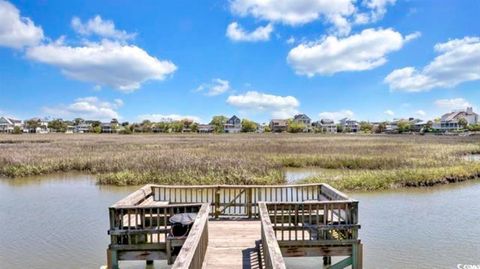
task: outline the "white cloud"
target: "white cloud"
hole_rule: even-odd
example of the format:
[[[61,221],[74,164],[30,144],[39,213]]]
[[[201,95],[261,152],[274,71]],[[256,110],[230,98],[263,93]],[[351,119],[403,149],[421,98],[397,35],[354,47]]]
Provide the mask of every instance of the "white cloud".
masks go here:
[[[331,119],[336,121],[340,120],[344,118],[351,118],[354,116],[354,112],[353,112],[350,110],[343,110],[339,111],[323,112],[322,112],[318,114],[319,118],[322,119]]]
[[[385,114],[389,116],[394,116],[395,113],[391,110],[387,110],[383,112],[385,113]]]
[[[348,35],[353,24],[363,24],[375,22],[381,19],[385,15],[388,5],[394,5],[397,0],[365,0],[361,1],[351,0],[283,0],[279,1],[273,0],[232,0],[230,3],[230,9],[233,14],[244,17],[248,16],[273,23],[280,23],[293,26],[303,25],[314,21],[321,20],[334,26],[330,30],[337,35]],[[358,3],[358,7],[354,5]]]
[[[291,37],[286,40],[286,43],[292,45],[290,44],[294,44],[296,40],[292,35]]]
[[[276,22],[294,26],[301,25],[317,20],[321,18],[331,23],[338,28],[344,28],[348,16],[352,15],[355,11],[354,0],[338,0],[334,1],[328,0],[286,0],[282,1],[268,0],[232,0],[230,6],[232,13],[241,16],[251,16],[255,18],[272,22]]]
[[[422,110],[417,110],[415,113],[417,116],[424,117],[426,116],[426,112]]]
[[[27,53],[28,58],[44,63],[59,67],[66,76],[77,80],[94,83],[101,86],[109,86],[126,92],[138,89],[142,83],[148,80],[163,80],[168,75],[173,73],[177,68],[172,62],[164,60],[160,60],[150,55],[142,49],[133,45],[124,45],[117,42],[102,41],[101,43],[89,43],[83,46],[65,46],[61,40],[56,42],[44,45],[28,48]]]
[[[32,46],[38,44],[43,38],[43,31],[41,27],[36,26],[30,18],[22,17],[21,18],[19,10],[15,6],[8,2],[0,0],[0,46],[10,47],[11,48],[20,49],[26,46]]]
[[[434,102],[437,107],[444,109],[452,110],[459,109],[463,109],[468,107],[472,107],[472,104],[463,98],[454,98],[452,99],[441,99],[437,100]]]
[[[78,98],[72,103],[68,105],[62,105],[54,107],[44,107],[43,110],[46,114],[56,117],[70,117],[68,118],[80,117],[86,119],[107,121],[113,118],[121,118],[117,111],[125,103],[120,99],[116,99],[112,102],[102,101],[96,97],[85,97],[83,98]]]
[[[261,112],[265,112],[270,113],[272,117],[277,118],[288,118],[298,113],[298,108],[300,104],[296,98],[292,96],[280,96],[262,93],[254,91],[249,91],[244,94],[228,96],[227,103],[238,108],[243,111],[248,112],[252,112],[256,113]]]
[[[195,122],[200,122],[200,118],[196,116],[187,115],[171,114],[167,115],[159,114],[142,114],[144,115],[140,115],[137,117],[139,121],[149,120],[153,122],[166,122],[177,121],[187,119],[192,120]]]
[[[227,37],[234,41],[244,41],[249,42],[264,41],[268,41],[273,30],[273,25],[270,23],[265,26],[261,26],[257,27],[254,31],[250,32],[245,31],[237,22],[233,22],[228,25],[226,33]]]
[[[230,84],[229,81],[220,79],[221,78],[215,78],[217,79],[212,79],[211,83],[205,83],[196,88],[194,92],[203,92],[205,95],[210,96],[216,96],[224,93],[230,90],[231,90]]]
[[[73,17],[71,21],[71,25],[74,30],[78,33],[86,36],[93,35],[97,35],[101,37],[116,39],[121,40],[125,40],[134,38],[136,34],[127,33],[126,31],[117,30],[113,21],[107,20],[103,20],[100,15],[96,15],[96,16],[90,19],[86,23],[82,23],[81,19],[77,17]]]
[[[401,49],[403,45],[415,36],[408,35],[408,39],[392,29],[366,29],[360,33],[344,38],[338,38],[334,36],[329,36],[317,42],[311,42],[303,43],[297,46],[290,51],[287,58],[288,63],[294,68],[297,74],[312,76],[317,74],[324,75],[330,75],[338,72],[351,71],[360,71],[372,69],[382,65],[387,62],[386,55],[391,52]]]
[[[371,22],[376,22],[383,18],[386,13],[387,9],[387,5],[394,5],[396,1],[397,0],[364,0],[362,4],[368,8],[370,9],[370,13],[368,16],[368,21]]]
[[[390,89],[409,92],[414,92],[427,91],[434,88],[452,88],[464,82],[471,81],[480,80],[480,37],[466,37],[462,39],[456,39],[443,43],[436,44],[434,50],[440,54],[431,63],[419,70],[413,67],[407,67],[395,70],[388,75],[383,81],[389,85]]]

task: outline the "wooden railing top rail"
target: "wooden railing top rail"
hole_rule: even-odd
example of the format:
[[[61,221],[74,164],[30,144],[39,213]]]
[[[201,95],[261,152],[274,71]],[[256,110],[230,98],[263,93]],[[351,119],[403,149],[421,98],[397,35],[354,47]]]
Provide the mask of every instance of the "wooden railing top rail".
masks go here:
[[[279,245],[275,235],[266,204],[263,202],[259,202],[259,208],[261,223],[262,242],[266,267],[269,269],[286,269],[286,267]]]
[[[326,185],[328,184],[320,183],[311,183],[309,184],[300,184],[284,185],[280,184],[276,185],[164,185],[150,184],[149,186],[157,188],[174,188],[178,189],[185,188],[213,188],[211,189],[218,188],[243,188],[241,189],[250,188],[276,188],[297,187],[302,187],[319,186]]]
[[[132,193],[126,197],[122,199],[110,207],[116,207],[129,205],[128,206],[136,205],[140,203],[147,198],[152,195],[152,186],[151,184],[147,184],[138,190]]]
[[[153,208],[151,209],[162,208],[172,208],[191,207],[200,207],[205,204],[203,203],[181,203],[177,204],[173,204],[157,205],[125,205],[113,206],[109,208],[118,209],[138,209],[143,208],[141,209],[146,209]]]
[[[209,240],[206,238],[202,238],[202,236],[205,236],[205,229],[208,229],[207,223],[208,221],[210,204],[204,203],[197,214],[196,218],[187,238],[180,251],[171,269],[185,269],[195,267],[192,263],[199,259],[195,259],[195,255],[202,255],[206,254],[197,252],[197,248],[202,247],[200,245],[202,240]],[[201,267],[201,263],[199,266]]]
[[[347,195],[342,192],[341,192],[334,188],[330,185],[325,183],[322,183],[321,186],[321,192],[326,195],[333,200],[348,200],[350,199]]]
[[[317,201],[312,201],[284,202],[262,202],[268,205],[275,205],[279,206],[286,205],[322,205],[341,204],[348,204],[346,203],[353,204],[358,204],[358,201],[353,199],[350,199],[346,200],[337,200]]]

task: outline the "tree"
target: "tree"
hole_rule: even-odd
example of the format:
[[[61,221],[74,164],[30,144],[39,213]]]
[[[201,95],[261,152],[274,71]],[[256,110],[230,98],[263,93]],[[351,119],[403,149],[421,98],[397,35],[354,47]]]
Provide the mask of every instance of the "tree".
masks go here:
[[[218,116],[214,116],[211,121],[210,124],[211,125],[213,125],[216,133],[223,133],[224,131],[224,126],[228,119],[226,116],[220,115]]]
[[[387,123],[386,122],[382,122],[381,124],[380,122],[375,130],[376,133],[381,133],[385,132],[387,125]]]
[[[399,133],[404,133],[410,131],[411,127],[411,125],[409,121],[405,120],[402,120],[398,121],[397,125]]]
[[[109,122],[112,124],[119,124],[118,120],[115,118],[114,118]]]
[[[26,121],[25,125],[29,132],[30,132],[32,129],[34,133],[39,126],[40,128],[40,120],[36,119],[31,119],[27,121]]]
[[[22,133],[22,129],[18,126],[15,126],[13,130],[13,134],[21,134]]]
[[[82,118],[75,118],[74,120],[74,124],[77,125],[78,125],[84,122],[84,119]]]
[[[373,128],[373,125],[370,123],[365,121],[361,121],[363,122],[360,122],[360,130],[366,133],[371,133]]]
[[[246,119],[242,119],[242,123],[241,121],[242,127],[242,132],[255,132],[257,129],[257,124],[254,122],[250,120]]]
[[[468,125],[468,121],[464,118],[463,117],[458,120],[458,124],[462,129],[466,129]]]
[[[93,126],[92,124],[92,132],[98,134],[102,133],[101,132],[101,127],[99,126]]]
[[[337,124],[337,133],[342,133],[344,130],[343,126],[339,124]]]
[[[302,131],[305,129],[305,125],[302,123],[301,122],[289,121],[287,132],[294,133],[304,132]]]
[[[59,119],[55,119],[57,120],[53,120],[48,123],[48,128],[55,131],[56,132],[65,132],[67,128],[67,124],[61,120]]]
[[[122,122],[121,125],[122,126],[127,127],[125,126],[129,126],[129,122],[127,120],[126,122]]]

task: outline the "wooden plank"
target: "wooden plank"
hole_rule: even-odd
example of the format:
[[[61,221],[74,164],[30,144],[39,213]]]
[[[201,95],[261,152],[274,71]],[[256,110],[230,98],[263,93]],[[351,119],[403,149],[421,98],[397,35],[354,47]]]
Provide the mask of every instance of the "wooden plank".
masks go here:
[[[275,232],[272,225],[267,207],[266,207],[265,203],[259,203],[259,207],[261,224],[261,233],[264,257],[265,261],[264,261],[266,269],[285,269],[286,267],[281,251],[276,238]]]
[[[208,222],[209,228],[209,243],[203,268],[226,268],[231,269],[258,268],[258,254],[256,246],[256,242],[260,240],[261,235],[260,230],[261,226],[260,221],[254,220],[212,220]]]
[[[201,269],[207,248],[208,244],[208,228],[209,204],[203,204],[200,210],[197,214],[197,216],[186,240],[181,249],[179,254],[176,259],[175,263],[173,264],[172,269]]]

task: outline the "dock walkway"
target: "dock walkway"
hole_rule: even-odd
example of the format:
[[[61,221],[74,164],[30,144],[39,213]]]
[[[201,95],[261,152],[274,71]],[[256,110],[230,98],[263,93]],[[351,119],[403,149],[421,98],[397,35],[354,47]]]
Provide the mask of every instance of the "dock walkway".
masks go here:
[[[259,220],[210,220],[208,230],[209,237],[208,246],[203,266],[203,268],[216,269],[245,269],[250,268],[261,269],[259,247],[261,239],[261,224]]]

